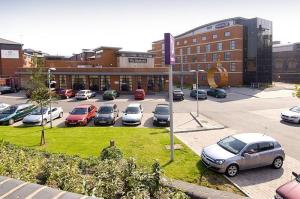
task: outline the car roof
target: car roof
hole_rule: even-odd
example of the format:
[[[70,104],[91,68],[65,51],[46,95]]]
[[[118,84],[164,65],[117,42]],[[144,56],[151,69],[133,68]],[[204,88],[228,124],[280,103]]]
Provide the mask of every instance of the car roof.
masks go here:
[[[247,144],[261,142],[275,142],[277,141],[273,138],[267,135],[258,133],[243,133],[241,134],[231,135],[235,138]]]
[[[91,91],[89,90],[79,90],[79,92],[82,91]]]
[[[161,107],[165,106],[169,107],[169,105],[167,104],[157,104],[156,108],[157,107]]]
[[[136,89],[136,91],[144,91],[144,89]]]
[[[132,103],[127,106],[128,107],[139,107],[141,105],[138,103]]]
[[[181,92],[183,91],[179,89],[175,89],[174,92]]]
[[[108,103],[106,104],[104,104],[100,106],[100,108],[103,107],[112,107],[116,104]]]
[[[94,105],[90,104],[81,104],[79,105],[78,105],[74,108],[87,108]]]

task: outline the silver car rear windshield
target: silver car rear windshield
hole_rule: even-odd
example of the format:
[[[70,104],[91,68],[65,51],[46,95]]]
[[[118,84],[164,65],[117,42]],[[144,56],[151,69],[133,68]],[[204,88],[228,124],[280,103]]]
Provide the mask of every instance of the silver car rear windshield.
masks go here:
[[[232,153],[237,154],[247,145],[245,143],[231,136],[230,136],[228,137],[227,137],[219,141],[217,144],[224,149]]]
[[[125,112],[128,114],[136,114],[140,113],[140,109],[137,107],[128,107]]]

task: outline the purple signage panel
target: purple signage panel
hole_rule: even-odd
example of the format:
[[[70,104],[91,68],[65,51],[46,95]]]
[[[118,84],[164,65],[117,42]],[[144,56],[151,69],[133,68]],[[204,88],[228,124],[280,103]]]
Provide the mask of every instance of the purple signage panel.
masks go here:
[[[165,65],[170,65],[175,64],[175,46],[174,37],[169,33],[165,33],[164,36],[165,59]]]

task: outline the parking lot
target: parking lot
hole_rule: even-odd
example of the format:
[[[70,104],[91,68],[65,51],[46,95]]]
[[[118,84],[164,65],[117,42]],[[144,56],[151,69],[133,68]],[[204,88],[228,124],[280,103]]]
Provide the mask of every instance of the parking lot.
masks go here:
[[[276,188],[291,179],[291,171],[300,172],[300,155],[300,149],[299,145],[300,141],[300,124],[292,124],[281,121],[280,114],[283,111],[300,104],[299,99],[293,98],[291,90],[277,90],[275,89],[263,91],[246,88],[231,88],[227,90],[228,97],[224,99],[218,99],[210,97],[206,100],[199,100],[200,113],[205,116],[225,126],[225,130],[206,131],[187,133],[182,133],[175,135],[189,146],[196,152],[203,147],[215,142],[219,139],[234,133],[253,132],[264,133],[273,137],[283,146],[287,155],[287,160],[284,164],[283,169],[275,171],[271,169],[256,169],[241,173],[241,175],[231,179],[235,183],[241,187],[254,198],[258,198],[259,194],[264,194],[265,198],[271,198]],[[55,101],[53,106],[61,106],[64,110],[64,118],[52,122],[56,126],[64,126],[64,119],[75,106],[81,104],[93,104],[98,107],[104,103],[116,103],[120,112],[124,111],[127,105],[131,103],[141,103],[144,109],[144,114],[142,123],[139,127],[152,127],[152,112],[157,104],[168,102],[166,93],[152,95],[148,95],[145,100],[140,101],[136,101],[132,95],[122,95],[114,101],[103,101],[101,95],[98,95],[94,98],[88,100],[80,101],[73,99],[67,99]],[[189,115],[190,112],[196,112],[196,100],[189,97],[189,90],[185,90],[185,101],[174,102],[174,111],[175,125],[181,125],[187,128],[194,124],[182,122],[184,118],[187,122],[191,119]],[[28,100],[20,93],[0,96],[0,102],[11,104],[23,103]],[[121,126],[121,118],[119,117],[115,126]],[[20,121],[14,125],[23,125]],[[93,126],[92,120],[88,126]]]

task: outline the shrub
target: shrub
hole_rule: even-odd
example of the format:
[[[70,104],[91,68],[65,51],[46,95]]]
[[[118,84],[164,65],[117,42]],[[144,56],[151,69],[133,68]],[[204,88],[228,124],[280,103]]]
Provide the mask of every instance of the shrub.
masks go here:
[[[123,158],[123,155],[120,149],[119,149],[115,146],[110,146],[108,147],[103,149],[100,155],[100,159],[103,160],[111,159],[118,160]]]
[[[0,142],[0,175],[2,175],[30,182],[45,185],[63,190],[107,199],[114,198],[120,198],[124,199],[137,198],[165,199],[169,198],[182,199],[188,198],[185,194],[177,190],[168,188],[163,186],[160,181],[162,172],[158,162],[153,163],[152,170],[138,168],[134,159],[123,159],[119,149],[109,147],[104,154],[108,154],[103,159],[91,157],[84,159],[77,156],[70,156],[62,154],[53,154],[22,147],[15,146],[5,142]]]

